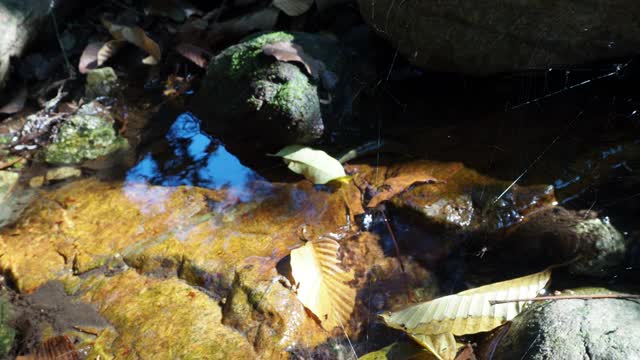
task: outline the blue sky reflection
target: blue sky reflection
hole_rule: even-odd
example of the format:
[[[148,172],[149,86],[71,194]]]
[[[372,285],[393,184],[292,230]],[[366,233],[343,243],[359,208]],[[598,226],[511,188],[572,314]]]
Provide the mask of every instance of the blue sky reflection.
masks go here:
[[[240,162],[238,158],[231,154],[220,141],[202,132],[200,128],[200,120],[189,113],[183,113],[176,119],[165,137],[174,155],[162,162],[150,152],[135,166],[128,171],[126,178],[126,186],[130,190],[136,189],[144,191],[140,185],[144,184],[165,186],[169,187],[182,185],[203,187],[218,190],[224,189],[228,191],[229,195],[242,201],[250,201],[256,193],[256,182],[260,183],[260,192],[264,191],[265,182],[263,178]]]

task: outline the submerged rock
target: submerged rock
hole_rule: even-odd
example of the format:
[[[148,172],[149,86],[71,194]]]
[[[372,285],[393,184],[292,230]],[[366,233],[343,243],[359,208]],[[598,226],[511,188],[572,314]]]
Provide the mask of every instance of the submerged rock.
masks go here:
[[[340,112],[341,92],[344,82],[341,78],[345,69],[345,58],[337,40],[327,35],[291,32],[276,32],[256,35],[226,49],[211,61],[201,88],[194,102],[194,111],[203,121],[205,129],[216,136],[231,138],[253,138],[263,144],[273,144],[280,145],[313,143],[322,137],[328,122],[336,119]],[[303,57],[313,64],[305,64],[301,62],[281,61],[262,52],[264,45],[283,44],[292,44],[304,53]],[[314,66],[319,60],[324,71],[319,74]],[[327,80],[327,74],[335,74],[336,78]],[[309,67],[314,74],[308,72]]]
[[[525,359],[532,360],[555,359],[635,359],[640,352],[640,305],[636,300],[626,299],[590,299],[588,300],[571,300],[549,301],[536,304],[514,319],[509,329],[495,350],[494,359]],[[612,293],[602,289],[591,289],[585,293]]]
[[[113,119],[105,109],[97,102],[91,102],[82,107],[62,124],[54,138],[53,142],[43,149],[43,157],[46,162],[53,164],[79,164],[87,160],[94,160],[100,157],[108,155],[127,148],[127,141],[116,133]]]
[[[556,65],[580,64],[619,57],[633,55],[640,44],[640,29],[636,20],[640,15],[640,3],[634,0],[577,2],[567,0],[542,3],[530,0],[517,2],[501,0],[479,2],[437,2],[431,1],[359,0],[361,14],[381,35],[389,39],[411,62],[428,69],[482,74],[530,69],[547,69]]]

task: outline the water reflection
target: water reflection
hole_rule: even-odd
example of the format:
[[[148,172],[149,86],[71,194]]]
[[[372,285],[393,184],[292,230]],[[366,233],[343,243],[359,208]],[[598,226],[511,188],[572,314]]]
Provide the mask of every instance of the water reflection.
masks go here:
[[[202,132],[200,128],[200,120],[189,113],[183,113],[175,121],[165,137],[172,153],[164,162],[161,155],[148,153],[138,164],[128,171],[125,184],[125,191],[131,199],[144,199],[148,201],[150,196],[154,197],[153,202],[158,205],[170,194],[171,190],[165,190],[153,189],[148,185],[156,185],[171,187],[183,185],[203,187],[218,190],[226,190],[228,198],[243,202],[255,200],[255,196],[263,194],[269,189],[269,185],[261,176],[241,163],[235,156],[228,152],[224,145],[218,140]]]

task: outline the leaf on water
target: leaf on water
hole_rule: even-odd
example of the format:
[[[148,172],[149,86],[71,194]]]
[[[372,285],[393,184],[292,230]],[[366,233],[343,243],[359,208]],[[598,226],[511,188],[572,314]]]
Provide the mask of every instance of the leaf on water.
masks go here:
[[[208,63],[212,55],[209,51],[194,45],[186,43],[181,43],[175,47],[176,51],[184,57],[192,62],[198,66],[202,68],[207,68]]]
[[[442,360],[453,360],[456,356],[457,352],[460,347],[456,342],[452,333],[444,333],[442,334],[431,335],[415,334],[409,334],[409,336],[422,346],[427,349],[439,359]]]
[[[100,67],[108,60],[112,57],[126,44],[126,40],[110,40],[102,45],[97,54],[97,66]]]
[[[483,286],[411,306],[403,310],[383,315],[382,318],[387,326],[405,331],[410,334],[417,334],[430,335],[448,333],[458,336],[492,330],[517,316],[528,303],[524,301],[490,305],[489,300],[510,300],[532,298],[538,295],[541,290],[545,288],[550,279],[551,271],[547,270],[535,274]]]
[[[322,151],[299,145],[291,145],[282,149],[277,153],[272,156],[282,157],[284,161],[292,171],[303,176],[315,184],[325,184],[333,180],[339,179],[347,176],[342,165],[339,161]]]
[[[355,303],[356,290],[347,284],[354,279],[354,272],[341,270],[338,255],[339,245],[335,240],[322,238],[308,242],[303,246],[290,252],[290,260],[292,275],[298,285],[297,296],[306,308],[316,315],[324,329],[331,330],[337,326],[343,327],[353,311]]]
[[[0,109],[0,113],[5,114],[13,114],[21,111],[24,107],[28,94],[28,90],[26,86],[22,86],[12,99],[7,103],[3,105]]]
[[[423,183],[432,183],[437,182],[437,179],[430,174],[426,173],[409,173],[386,179],[376,195],[370,200],[367,206],[372,208],[377,206],[382,202],[390,199],[394,196],[404,191],[412,185]]]
[[[281,10],[285,13],[290,16],[297,16],[301,15],[309,10],[313,4],[315,0],[274,0],[273,5]]]
[[[115,40],[124,40],[138,47],[151,55],[142,61],[146,64],[156,64],[161,58],[161,51],[159,45],[153,40],[147,36],[142,28],[135,26],[120,25],[112,23],[103,16],[102,22]]]
[[[85,74],[89,71],[94,69],[98,67],[98,53],[105,43],[100,42],[90,42],[84,49],[79,61],[78,69],[81,74]]]

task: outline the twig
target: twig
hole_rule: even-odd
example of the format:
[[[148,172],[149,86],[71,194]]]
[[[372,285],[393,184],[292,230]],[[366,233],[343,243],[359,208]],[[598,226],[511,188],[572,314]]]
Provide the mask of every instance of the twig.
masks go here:
[[[598,299],[640,299],[640,295],[630,294],[596,294],[592,295],[571,295],[549,296],[543,296],[532,298],[517,299],[507,300],[489,300],[490,305],[494,305],[515,302],[539,301],[554,300],[562,300],[579,299],[583,300]]]
[[[56,18],[53,7],[50,10],[50,14],[54,28],[55,34],[61,51],[65,62],[69,78],[75,79],[76,75],[74,68],[71,64],[68,57],[61,39]]]

